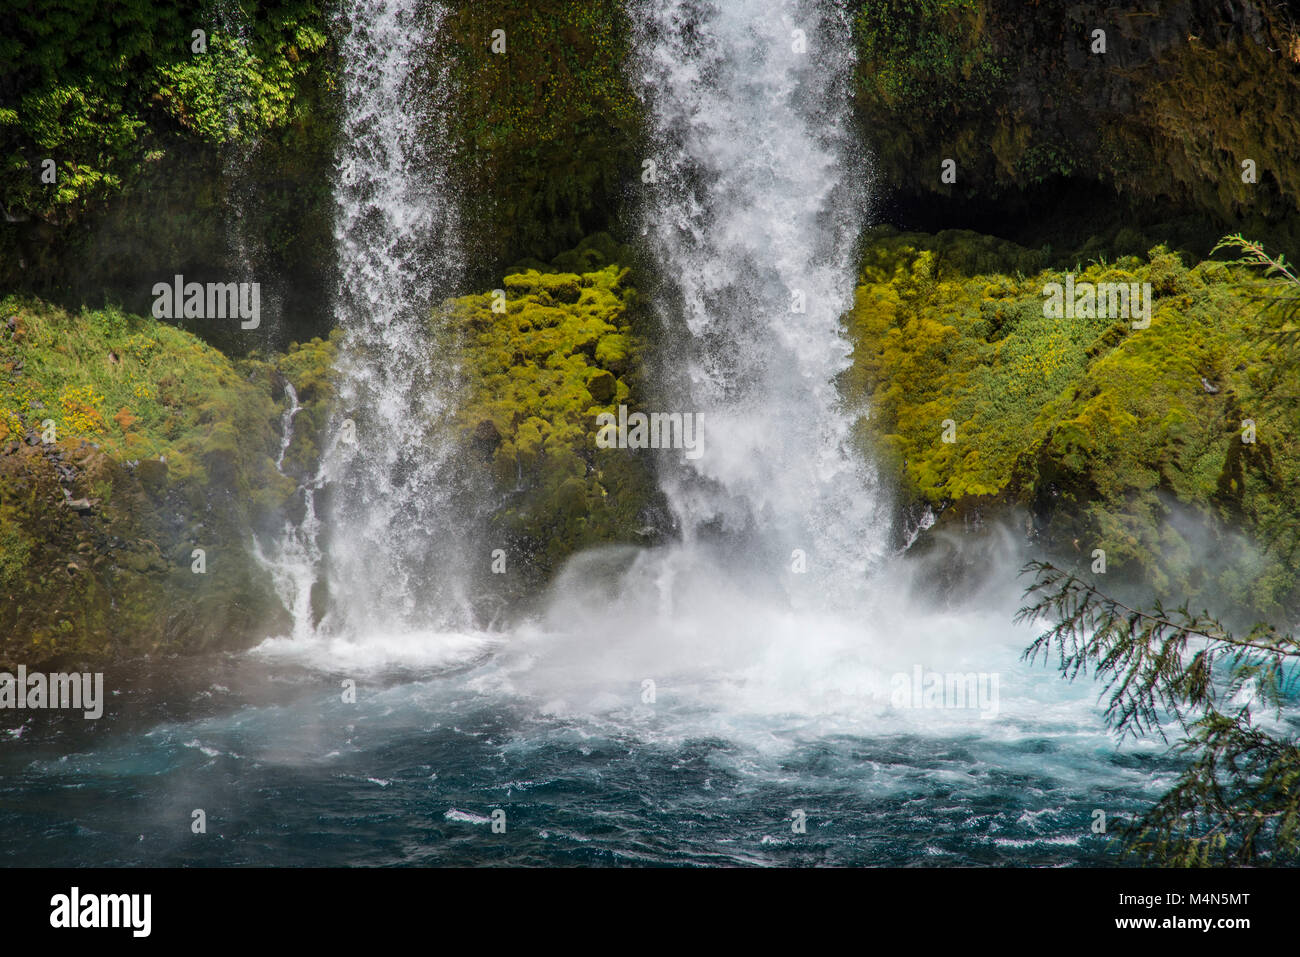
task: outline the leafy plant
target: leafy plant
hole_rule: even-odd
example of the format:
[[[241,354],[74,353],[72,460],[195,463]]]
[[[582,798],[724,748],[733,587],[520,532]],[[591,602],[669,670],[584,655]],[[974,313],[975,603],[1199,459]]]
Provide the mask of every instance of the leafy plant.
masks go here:
[[[1266,284],[1263,291],[1252,296],[1253,300],[1262,304],[1264,309],[1278,314],[1286,328],[1265,331],[1265,335],[1272,337],[1279,344],[1290,348],[1300,343],[1300,326],[1290,325],[1300,321],[1300,276],[1293,265],[1287,262],[1284,255],[1280,254],[1275,257],[1268,253],[1260,243],[1246,239],[1240,234],[1232,234],[1221,239],[1211,251],[1238,250],[1243,254],[1229,264],[1261,268],[1265,279],[1273,281]],[[1279,286],[1292,287],[1295,291],[1279,291]]]

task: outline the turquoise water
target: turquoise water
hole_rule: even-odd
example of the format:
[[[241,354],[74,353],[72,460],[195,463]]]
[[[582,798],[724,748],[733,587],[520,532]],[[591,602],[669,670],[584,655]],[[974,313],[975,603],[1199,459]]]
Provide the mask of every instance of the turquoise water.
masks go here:
[[[747,644],[730,662],[677,656],[690,642],[647,625],[621,644],[598,631],[549,631],[543,624],[508,635],[406,635],[369,643],[273,641],[246,653],[108,671],[105,681],[114,692],[100,722],[42,711],[0,731],[0,862],[6,865],[998,865],[1083,865],[1115,862],[1106,838],[1090,832],[1095,808],[1112,818],[1139,811],[1158,795],[1177,768],[1159,746],[1117,745],[1101,724],[1093,687],[1017,661],[1025,633],[968,614],[927,623],[928,649],[915,634],[888,634],[910,652],[884,656],[865,629],[834,636],[828,624],[804,617],[793,645],[777,633]],[[999,674],[998,714],[983,718],[977,708],[911,709],[891,703],[887,680],[909,653],[928,666],[973,670],[980,664]],[[191,833],[192,811],[206,813],[207,834]],[[647,635],[656,651],[638,659],[630,649]],[[657,673],[653,703],[638,673]],[[343,701],[345,680],[356,681],[356,703]],[[504,833],[493,833],[492,813],[505,812]],[[803,811],[804,833],[795,833],[796,811]],[[753,621],[736,624],[751,637]]]

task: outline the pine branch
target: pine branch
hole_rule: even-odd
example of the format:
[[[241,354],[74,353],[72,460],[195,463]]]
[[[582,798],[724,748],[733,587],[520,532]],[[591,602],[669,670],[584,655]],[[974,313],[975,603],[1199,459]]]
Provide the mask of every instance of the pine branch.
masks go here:
[[[1229,716],[1213,711],[1196,723],[1189,738],[1177,748],[1195,757],[1168,793],[1136,823],[1121,828],[1127,852],[1176,866],[1276,864],[1295,860],[1300,853],[1300,750],[1293,741],[1277,739],[1251,724],[1243,708]]]
[[[1172,719],[1184,732],[1174,749],[1192,759],[1173,787],[1137,823],[1122,829],[1126,851],[1160,863],[1182,866],[1273,863],[1300,855],[1300,750],[1294,740],[1276,738],[1253,723],[1253,711],[1261,705],[1279,713],[1296,680],[1285,673],[1300,661],[1300,645],[1294,636],[1260,624],[1244,637],[1235,636],[1207,614],[1190,615],[1186,605],[1169,613],[1157,602],[1153,612],[1133,608],[1100,592],[1094,585],[1047,562],[1030,562],[1021,574],[1035,573],[1016,622],[1048,619],[1053,623],[1023,654],[1031,663],[1055,652],[1062,675],[1071,680],[1091,670],[1109,695],[1104,719],[1122,737],[1157,733],[1166,741],[1165,726]]]
[[[1266,252],[1262,244],[1247,239],[1240,234],[1232,234],[1221,239],[1211,251],[1211,255],[1222,250],[1235,250],[1243,253],[1238,258],[1228,261],[1226,265],[1236,265],[1262,269],[1264,278],[1272,281],[1263,286],[1267,290],[1264,294],[1247,296],[1250,300],[1261,303],[1264,310],[1279,313],[1283,322],[1288,323],[1300,320],[1300,276],[1293,265],[1287,262],[1284,255],[1279,254],[1275,257]],[[1265,331],[1263,334],[1285,349],[1293,349],[1300,341],[1300,327]],[[1288,287],[1298,291],[1293,294],[1285,294],[1280,290]]]
[[[1153,613],[1135,609],[1099,592],[1093,585],[1046,562],[1030,562],[1020,573],[1035,573],[1035,581],[1025,590],[1027,604],[1017,612],[1016,622],[1049,619],[1055,623],[1029,646],[1023,657],[1032,663],[1056,652],[1059,670],[1070,681],[1091,671],[1103,684],[1103,693],[1110,696],[1104,714],[1108,725],[1123,737],[1156,733],[1167,741],[1164,726],[1169,719],[1185,728],[1203,713],[1252,684],[1257,701],[1280,708],[1286,660],[1300,658],[1300,645],[1293,636],[1281,634],[1269,626],[1258,626],[1245,638],[1235,637],[1211,616],[1189,614],[1186,605],[1169,614],[1158,602]]]

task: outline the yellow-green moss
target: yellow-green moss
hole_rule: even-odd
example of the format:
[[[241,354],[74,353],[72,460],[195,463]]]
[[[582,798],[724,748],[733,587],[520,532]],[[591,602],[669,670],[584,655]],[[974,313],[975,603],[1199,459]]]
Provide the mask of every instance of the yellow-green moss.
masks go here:
[[[465,443],[480,454],[504,503],[492,516],[492,525],[524,551],[533,578],[546,577],[562,559],[582,547],[603,542],[636,540],[644,524],[640,513],[658,496],[645,460],[626,450],[595,448],[595,417],[632,401],[638,385],[638,342],[632,323],[636,298],[627,267],[611,264],[581,272],[523,270],[504,277],[505,312],[494,312],[491,293],[461,297],[450,304],[453,323],[462,332],[464,369],[468,392],[457,419]],[[590,264],[601,257],[585,255],[602,242],[599,238],[581,246],[575,259]],[[560,261],[575,262],[572,254]]]
[[[1146,256],[1079,265],[1075,281],[1152,283],[1153,313],[1150,329],[1133,329],[1125,319],[1046,319],[1043,286],[1065,275],[1039,268],[1044,257],[1011,244],[958,231],[931,236],[880,229],[869,240],[849,327],[857,348],[848,387],[860,397],[870,396],[871,416],[860,427],[861,438],[898,476],[905,498],[943,507],[975,502],[1019,503],[1033,509],[1048,540],[1086,555],[1105,548],[1111,568],[1131,568],[1162,588],[1179,588],[1194,594],[1234,579],[1241,604],[1274,614],[1295,599],[1300,537],[1295,492],[1300,491],[1300,383],[1272,375],[1275,357],[1245,274],[1210,261],[1190,268],[1159,246]],[[1262,558],[1238,541],[1233,557],[1195,555],[1191,529],[1173,526],[1181,510],[1219,530],[1208,537],[1227,549],[1229,530],[1238,525],[1257,537]],[[1258,441],[1249,445],[1240,439],[1243,419],[1255,421]],[[1194,567],[1222,561],[1218,575],[1199,576]],[[955,430],[955,442],[942,441],[947,421]]]

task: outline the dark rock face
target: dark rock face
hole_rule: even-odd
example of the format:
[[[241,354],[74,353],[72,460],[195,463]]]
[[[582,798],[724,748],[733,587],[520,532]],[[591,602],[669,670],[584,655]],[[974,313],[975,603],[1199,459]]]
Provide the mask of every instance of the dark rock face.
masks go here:
[[[597,232],[616,230],[630,185],[640,173],[642,107],[632,88],[627,60],[631,53],[631,24],[623,0],[533,0],[525,5],[508,0],[477,0],[454,3],[443,27],[455,100],[448,107],[455,179],[464,184],[464,219],[477,225],[463,238],[470,245],[471,287],[487,285],[501,267],[528,259],[547,261]],[[508,52],[496,55],[483,39],[504,24],[510,24]],[[563,268],[581,271],[578,264],[564,264]]]
[[[1300,32],[1284,7],[1251,0],[1183,0],[1122,7],[1047,0],[1029,7],[1015,0],[971,0],[955,4],[923,3],[921,17],[900,0],[862,5],[855,20],[860,53],[856,97],[883,185],[907,195],[1007,205],[1031,194],[1036,185],[1067,180],[1101,183],[1134,200],[1164,200],[1229,221],[1277,222],[1300,207]],[[956,160],[956,183],[941,182],[941,162]],[[1257,182],[1243,182],[1243,162],[1254,160]],[[1105,53],[1100,50],[1097,30],[1104,31]]]

